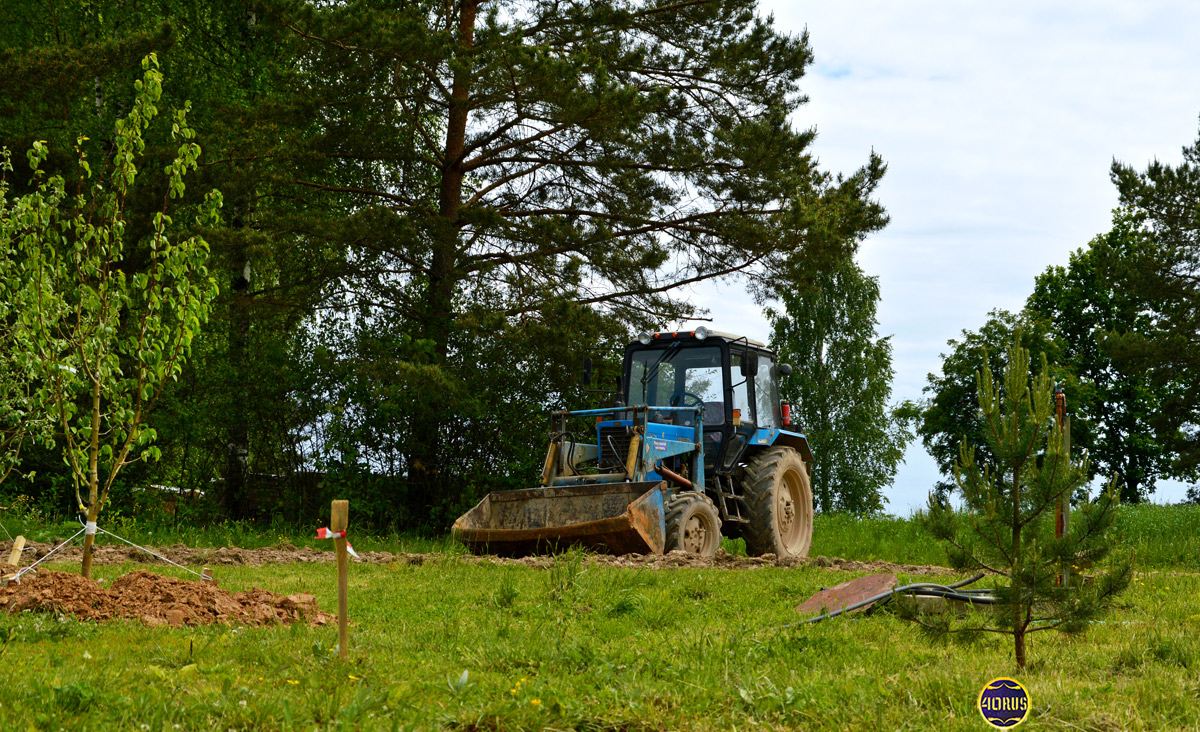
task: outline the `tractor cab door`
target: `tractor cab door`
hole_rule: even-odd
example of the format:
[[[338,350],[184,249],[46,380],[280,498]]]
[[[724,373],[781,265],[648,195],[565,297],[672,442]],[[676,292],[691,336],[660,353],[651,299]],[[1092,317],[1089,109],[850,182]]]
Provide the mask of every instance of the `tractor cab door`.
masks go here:
[[[761,429],[779,429],[782,425],[782,411],[779,390],[779,376],[775,356],[767,352],[759,352],[752,386],[753,399],[755,406],[755,425]]]
[[[711,470],[721,474],[729,471],[735,464],[754,430],[753,426],[751,381],[745,373],[750,366],[750,358],[745,345],[734,343],[727,346],[726,367],[724,371],[724,396],[722,421],[710,425],[706,424],[705,437],[706,472]]]
[[[711,467],[721,474],[732,470],[747,447],[756,430],[780,428],[782,422],[775,355],[747,344],[733,343],[729,347],[729,360],[727,396],[730,417],[713,447],[720,448],[712,451]]]

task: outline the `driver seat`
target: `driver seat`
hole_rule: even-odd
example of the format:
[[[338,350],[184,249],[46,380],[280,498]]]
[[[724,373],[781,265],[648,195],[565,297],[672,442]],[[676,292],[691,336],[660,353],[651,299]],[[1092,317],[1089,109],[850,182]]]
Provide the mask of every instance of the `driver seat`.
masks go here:
[[[703,418],[705,425],[720,425],[724,423],[725,419],[724,401],[707,401],[703,403],[705,408]]]

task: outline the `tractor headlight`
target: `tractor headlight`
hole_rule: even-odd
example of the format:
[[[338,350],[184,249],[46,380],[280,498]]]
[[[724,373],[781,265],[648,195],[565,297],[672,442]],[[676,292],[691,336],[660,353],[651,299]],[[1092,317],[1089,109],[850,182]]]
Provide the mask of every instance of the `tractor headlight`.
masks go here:
[[[710,333],[709,329],[704,326],[700,326],[694,330],[694,335],[695,339],[699,340],[703,340],[707,338]]]
[[[643,331],[638,335],[638,340],[644,345],[648,345],[653,341],[652,336],[649,332]]]

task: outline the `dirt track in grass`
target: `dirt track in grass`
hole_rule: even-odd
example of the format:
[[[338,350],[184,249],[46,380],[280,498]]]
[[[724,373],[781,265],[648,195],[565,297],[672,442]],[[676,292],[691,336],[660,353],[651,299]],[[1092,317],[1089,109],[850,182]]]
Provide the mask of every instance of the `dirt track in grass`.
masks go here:
[[[725,569],[755,569],[767,567],[796,567],[813,566],[853,572],[887,572],[916,575],[953,573],[951,569],[942,566],[899,564],[882,561],[857,561],[819,556],[802,559],[778,558],[770,554],[760,557],[742,557],[719,550],[716,557],[707,559],[676,552],[663,555],[627,555],[621,556],[589,555],[588,561],[600,566],[639,567],[651,569],[700,568]],[[332,549],[299,548],[285,543],[273,547],[248,549],[234,547],[194,548],[181,545],[152,548],[158,553],[184,566],[257,566],[266,564],[323,563],[336,561]],[[421,564],[446,561],[464,561],[546,568],[553,564],[553,558],[546,556],[511,558],[430,553],[360,552],[361,562],[380,564]],[[96,547],[93,562],[97,564],[117,564],[125,562],[161,563],[157,560],[133,547],[104,545]],[[26,566],[52,549],[54,545],[33,542],[21,561]],[[79,546],[65,548],[53,557],[53,561],[80,561],[83,553]],[[0,542],[0,556],[6,556],[12,542]]]

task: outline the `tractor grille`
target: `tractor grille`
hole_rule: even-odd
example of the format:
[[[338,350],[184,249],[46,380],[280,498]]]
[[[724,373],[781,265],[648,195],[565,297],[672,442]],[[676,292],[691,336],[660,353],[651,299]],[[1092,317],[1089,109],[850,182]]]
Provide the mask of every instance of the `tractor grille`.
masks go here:
[[[624,426],[599,428],[599,462],[601,467],[617,467],[624,469],[626,459],[628,455],[631,439]]]

